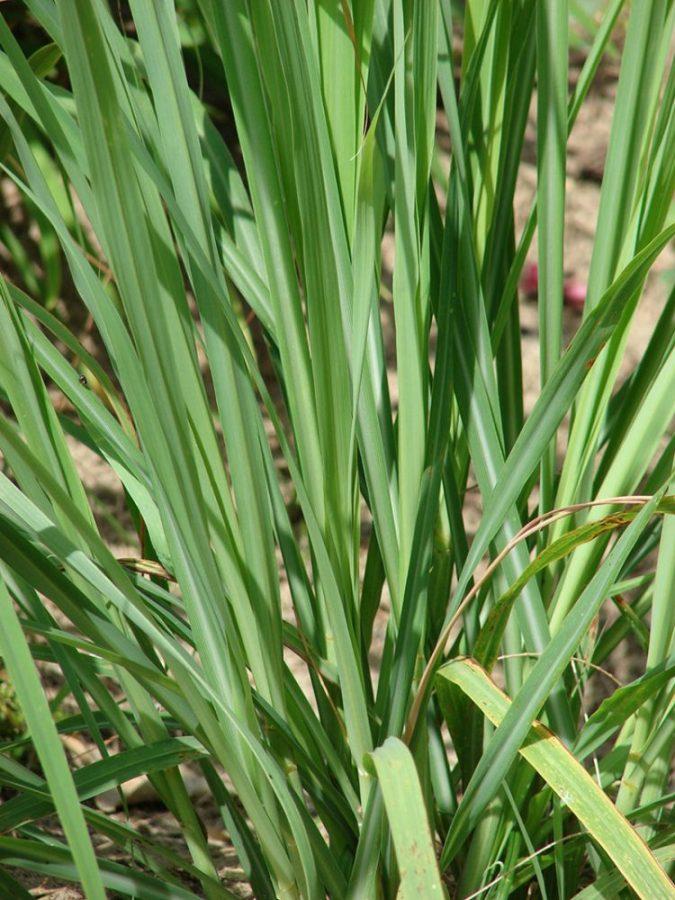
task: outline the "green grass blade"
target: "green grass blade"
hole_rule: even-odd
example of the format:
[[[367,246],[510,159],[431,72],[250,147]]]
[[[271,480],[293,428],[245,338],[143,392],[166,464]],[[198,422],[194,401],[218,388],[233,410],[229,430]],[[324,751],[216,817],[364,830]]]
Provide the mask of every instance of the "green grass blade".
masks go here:
[[[482,629],[474,649],[474,657],[489,672],[493,667],[497,657],[501,641],[512,607],[527,581],[554,562],[567,556],[583,543],[590,541],[601,535],[627,525],[637,514],[637,510],[629,510],[622,513],[609,515],[598,521],[580,526],[550,544],[534,559],[508,591],[501,596],[492,609]],[[673,498],[665,498],[658,509],[665,514],[675,512],[672,503]]]
[[[671,565],[675,554],[675,522],[667,520],[663,523],[654,587],[654,599],[651,612],[652,617],[646,663],[648,674],[666,661],[674,646],[675,614],[671,600],[675,592],[675,566]],[[637,804],[641,788],[649,774],[642,770],[638,761],[642,755],[655,721],[667,705],[667,700],[651,697],[637,714],[629,758],[616,801],[617,807],[624,812]],[[669,768],[669,760],[666,756],[665,765]]]
[[[71,864],[71,855],[68,849],[62,845],[15,838],[1,837],[0,842],[0,857],[6,865],[14,866],[69,881],[78,881],[77,869]],[[110,890],[132,897],[144,896],[151,900],[196,900],[197,895],[187,889],[171,884],[165,884],[151,876],[115,862],[102,859],[100,876],[102,885]],[[229,900],[235,895],[223,888],[221,895]]]
[[[643,478],[667,428],[672,408],[672,397],[675,384],[675,351],[674,347],[651,387],[643,398],[641,406],[621,446],[621,451],[615,458],[598,490],[598,496],[617,496],[632,492]],[[599,559],[598,554],[602,552],[603,542],[578,549],[568,566],[553,600],[554,608],[551,616],[552,630],[556,630],[574,600],[575,593]],[[587,516],[588,520],[598,519],[606,510],[596,506]],[[667,471],[666,478],[671,475]]]
[[[635,289],[643,280],[648,267],[675,233],[675,226],[670,226],[639,254],[605,295],[601,304],[588,316],[568,347],[540,396],[501,472],[486,506],[486,511],[462,572],[455,597],[460,598],[477,563],[494,536],[505,513],[517,498],[550,438],[587,374],[587,363],[607,340],[623,309]],[[455,611],[451,606],[449,616]],[[455,598],[453,606],[459,605]]]
[[[79,769],[72,776],[80,801],[88,800],[141,774],[150,773],[174,766],[187,760],[198,758],[205,751],[191,738],[173,738],[156,744],[140,747],[114,755]],[[52,803],[44,783],[42,788],[35,787],[28,792],[34,796],[19,796],[4,804],[0,814],[3,831],[8,831],[49,813]]]
[[[540,349],[541,357],[541,385],[545,385],[558,362],[562,344],[563,263],[567,120],[568,45],[567,34],[568,12],[566,0],[551,0],[537,6],[537,64],[538,78],[537,107],[537,202],[539,229],[538,248]],[[556,461],[556,443],[555,436],[542,458],[540,512],[546,512],[552,507],[554,496],[554,480]]]
[[[663,662],[653,667],[640,678],[628,685],[618,688],[610,697],[603,701],[599,708],[588,719],[573,746],[574,757],[582,761],[623,726],[630,716],[637,712],[643,705],[672,679],[675,674],[675,657],[671,656]]]
[[[246,583],[259,619],[265,618],[269,641],[263,665],[255,665],[255,673],[259,686],[281,709],[285,704],[279,688],[281,681],[281,626],[272,532],[258,432],[258,410],[251,384],[239,360],[226,343],[227,330],[221,304],[230,302],[223,279],[221,283],[221,295],[217,296],[196,270],[191,275],[205,330],[205,339],[229,461],[246,566],[253,575],[241,580]],[[177,202],[212,267],[217,270],[218,263],[196,130],[186,81],[181,70],[176,22],[165,7],[155,4],[138,4],[133,7],[139,33],[139,42],[146,56],[149,79],[157,107],[165,164],[170,174]],[[261,642],[260,633],[249,640]]]
[[[617,93],[616,109],[612,125],[613,134],[605,166],[597,226],[598,230],[608,235],[607,241],[596,242],[589,277],[589,290],[588,308],[592,309],[614,278],[632,209],[634,190],[653,92],[657,89],[660,73],[657,68],[659,56],[658,48],[663,37],[667,4],[661,0],[648,0],[631,11]]]
[[[608,155],[605,166],[597,225],[598,232],[606,231],[608,240],[595,243],[589,275],[586,311],[593,309],[612,280],[626,254],[642,248],[662,227],[668,212],[659,201],[660,216],[646,218],[641,228],[635,217],[635,193],[640,162],[647,151],[652,133],[656,98],[662,73],[659,62],[673,28],[666,28],[666,2],[656,0],[632,9],[627,31]],[[586,499],[591,477],[591,468],[603,419],[617,373],[632,315],[628,308],[606,349],[601,354],[576,402],[574,419],[555,504],[562,506],[579,499]],[[671,167],[662,190],[669,196],[675,185],[675,175]],[[634,310],[639,294],[635,295],[630,309]]]
[[[536,720],[529,728],[519,752],[544,779],[608,854],[631,886],[642,899],[666,898],[672,895],[672,884],[666,873],[647,845],[616,808],[589,774],[579,765],[560,741]],[[439,672],[439,676],[451,680],[469,695],[490,721],[499,726],[506,721],[510,707],[509,700],[490,680],[484,671],[470,660],[457,660],[448,664]]]
[[[400,883],[397,896],[410,900],[421,897],[445,897],[440,877],[420,783],[412,755],[406,746],[396,738],[390,738],[369,757],[380,786],[396,852]]]
[[[602,603],[610,586],[615,580],[633,546],[653,514],[660,498],[656,496],[644,506],[622,535],[565,620],[562,627],[541,654],[486,748],[467,787],[446,839],[442,860],[446,864],[455,856],[467,832],[497,791],[500,783],[515,758],[532,722],[565,669]]]
[[[415,100],[412,76],[414,48],[412,10],[400,0],[394,0],[393,9],[394,50],[395,57],[394,90],[396,150],[394,185],[395,266],[393,278],[394,312],[396,320],[396,356],[399,379],[398,447],[399,531],[400,550],[399,577],[404,582],[409,562],[419,498],[419,485],[424,466],[426,424],[426,347],[424,323],[423,299],[420,295],[420,253],[416,225],[416,159],[414,105]]]
[[[620,871],[615,870],[602,875],[592,884],[575,894],[573,900],[604,900],[608,897],[616,896],[627,882]],[[669,867],[672,871],[672,864],[675,859],[675,843],[664,847],[659,847],[653,851],[655,858],[664,868]]]
[[[74,500],[81,512],[93,522],[83,487],[75,470],[72,459],[66,447],[65,440],[37,368],[28,349],[26,335],[22,320],[12,303],[6,283],[0,279],[0,355],[5,362],[0,371],[0,381],[14,410],[26,441],[38,451],[47,466]],[[39,493],[35,496],[39,503],[41,498]]]
[[[4,581],[0,577],[0,650],[16,690],[41,763],[53,797],[56,810],[71,848],[79,876],[88,897],[104,899],[105,893],[97,863],[68,764],[18,618]]]

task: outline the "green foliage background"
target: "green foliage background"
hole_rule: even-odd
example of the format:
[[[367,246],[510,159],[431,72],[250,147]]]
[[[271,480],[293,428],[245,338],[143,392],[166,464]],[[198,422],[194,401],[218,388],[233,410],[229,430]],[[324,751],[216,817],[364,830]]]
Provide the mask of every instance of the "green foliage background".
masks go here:
[[[650,266],[675,234],[671,203],[675,177],[675,76],[671,65],[672,0],[611,1],[591,24],[586,60],[571,95],[568,80],[570,6],[563,0],[283,0],[199,0],[195,3],[137,0],[117,12],[101,0],[24,0],[0,20],[0,159],[40,232],[41,275],[4,229],[18,278],[0,280],[0,450],[0,652],[25,715],[27,733],[0,745],[0,782],[8,798],[0,808],[0,885],[14,897],[27,896],[15,872],[25,869],[79,882],[91,899],[113,892],[139,897],[233,897],[184,783],[179,763],[197,763],[256,897],[541,896],[617,896],[626,888],[649,900],[670,897],[674,843],[668,784],[674,732],[675,617],[672,418],[675,383],[675,292],[670,292],[643,357],[625,381],[617,375]],[[605,53],[619,21],[620,71],[583,319],[567,348],[562,344],[566,143]],[[73,439],[94,451],[119,477],[138,533],[138,558],[117,560],[103,539],[71,453]],[[181,828],[184,857],[88,801],[143,772]],[[538,240],[540,395],[525,414],[517,285],[535,231]],[[634,633],[646,648],[646,672],[585,717],[582,691],[614,648]],[[535,84],[537,113],[537,198],[523,235],[514,232],[513,196]],[[389,225],[395,241],[392,287],[397,397],[390,394],[382,318],[382,242]],[[98,360],[82,346],[76,323],[59,319],[57,299],[66,281],[91,317],[105,354]],[[34,661],[56,663],[75,714],[55,717]],[[74,770],[59,736],[84,733],[101,760]],[[446,120],[452,146],[449,176],[441,175],[435,145],[437,115]],[[463,498],[475,478],[483,507],[478,530],[467,535]],[[375,616],[389,608],[378,671],[371,672]],[[612,626],[597,630],[602,603],[618,595],[622,614]],[[128,853],[114,863],[97,850],[102,836]],[[41,764],[36,773],[15,751],[29,745]],[[44,820],[55,811],[64,837],[54,838]],[[282,603],[281,571],[288,580],[290,602]],[[66,412],[53,404],[55,390],[68,399]],[[298,681],[290,656],[307,670]],[[502,656],[497,684],[488,674]]]

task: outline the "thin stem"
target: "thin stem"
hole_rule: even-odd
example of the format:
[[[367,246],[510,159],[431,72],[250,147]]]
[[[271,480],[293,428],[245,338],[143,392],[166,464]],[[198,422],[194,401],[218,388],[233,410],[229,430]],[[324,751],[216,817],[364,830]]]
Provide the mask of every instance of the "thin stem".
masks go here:
[[[443,654],[453,627],[465,610],[505,557],[522,541],[547,527],[555,521],[589,507],[622,505],[629,506],[642,506],[652,498],[645,495],[614,497],[574,504],[539,515],[521,529],[512,540],[508,542],[488,567],[485,572],[475,583],[441,633],[422,675],[406,724],[403,739],[407,744],[411,742],[425,695],[438,663]]]

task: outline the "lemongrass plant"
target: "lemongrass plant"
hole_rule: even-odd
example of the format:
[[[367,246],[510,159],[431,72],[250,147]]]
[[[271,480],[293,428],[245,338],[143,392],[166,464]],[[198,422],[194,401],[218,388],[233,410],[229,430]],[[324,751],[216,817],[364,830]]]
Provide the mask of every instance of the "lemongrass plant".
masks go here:
[[[626,379],[618,374],[649,268],[675,233],[670,204],[675,178],[675,75],[669,65],[675,6],[670,0],[608,3],[581,73],[568,88],[568,0],[199,0],[176,7],[168,0],[130,0],[125,20],[103,0],[25,0],[14,5],[42,42],[29,51],[0,15],[0,107],[3,177],[12,180],[53,244],[101,340],[96,358],[49,308],[8,280],[0,280],[0,451],[0,654],[23,710],[28,732],[0,745],[0,884],[3,896],[25,897],[21,870],[78,882],[87,897],[233,897],[219,847],[211,846],[178,764],[191,760],[204,774],[211,800],[255,898],[618,896],[629,890],[648,900],[675,896],[668,874],[675,856],[668,779],[675,727],[675,539],[672,418],[675,387],[675,292],[669,293],[644,355]],[[583,319],[566,347],[562,337],[566,143],[620,17],[625,31]],[[120,481],[137,533],[135,557],[117,559],[101,535],[71,452],[78,442],[97,453]],[[101,793],[145,773],[184,837],[184,854],[90,802]],[[517,285],[535,230],[538,244],[541,393],[525,415]],[[643,674],[587,714],[583,698],[617,647],[637,638],[644,648]],[[538,190],[526,230],[515,232],[513,201],[528,115],[535,104]],[[391,226],[395,242],[391,287],[395,348],[389,347],[383,324],[383,237]],[[39,679],[44,660],[59,668],[70,713],[56,717]],[[74,732],[99,749],[100,759],[75,769],[61,738]],[[201,79],[186,75],[185,30],[201,34]],[[444,180],[434,140],[439,116],[451,135],[451,166]],[[476,481],[482,515],[475,534],[467,533],[465,497]],[[613,600],[620,613],[610,624],[600,613]],[[31,745],[39,768],[13,751]],[[233,127],[221,133],[225,103]],[[289,514],[289,485],[300,513]]]

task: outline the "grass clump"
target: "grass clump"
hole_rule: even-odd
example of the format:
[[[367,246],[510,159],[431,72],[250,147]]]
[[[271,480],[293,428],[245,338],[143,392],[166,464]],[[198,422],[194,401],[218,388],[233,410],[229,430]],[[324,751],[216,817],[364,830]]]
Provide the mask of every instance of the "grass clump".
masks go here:
[[[124,20],[102,0],[24,0],[31,42],[0,17],[2,166],[44,236],[51,288],[36,284],[30,261],[15,260],[17,278],[0,280],[0,446],[8,474],[0,474],[0,650],[20,701],[41,772],[7,761],[12,742],[3,743],[0,782],[14,793],[0,810],[1,883],[21,897],[20,869],[80,882],[87,897],[233,897],[184,780],[184,762],[200,767],[212,804],[256,898],[594,896],[629,889],[650,900],[672,896],[673,837],[667,813],[675,662],[672,396],[675,356],[672,290],[640,360],[625,377],[620,365],[649,271],[675,233],[670,202],[675,180],[675,76],[669,62],[674,6],[665,0],[635,2],[627,19],[583,317],[568,343],[563,338],[566,144],[625,3],[609,2],[570,93],[567,3],[553,1],[239,0],[174,3],[131,0]],[[145,835],[133,820],[105,816],[89,801],[143,773],[181,829],[184,855]],[[76,460],[86,450],[121,482],[136,547],[117,554],[95,512]],[[537,231],[540,391],[526,412],[517,285]],[[647,650],[644,671],[589,712],[585,688],[635,634]],[[523,233],[515,231],[514,193],[536,85],[537,195]],[[54,721],[34,660],[57,665],[67,714]],[[97,348],[53,298],[61,277],[84,308]],[[82,734],[100,757],[76,770],[65,753],[63,737]],[[447,127],[452,151],[447,173],[435,139],[439,120]],[[471,534],[465,513],[476,485],[481,521]],[[394,246],[390,285],[383,252],[390,227]],[[123,861],[105,858],[98,836],[118,847]],[[612,621],[599,617],[613,597],[621,614]],[[45,820],[55,812],[62,832],[56,839]]]

